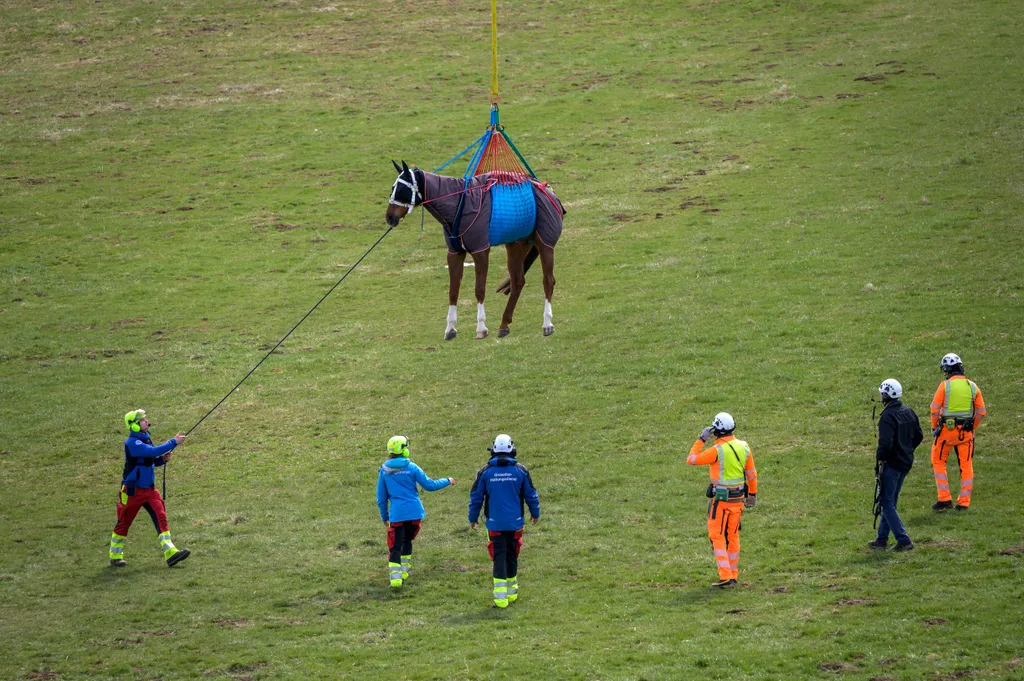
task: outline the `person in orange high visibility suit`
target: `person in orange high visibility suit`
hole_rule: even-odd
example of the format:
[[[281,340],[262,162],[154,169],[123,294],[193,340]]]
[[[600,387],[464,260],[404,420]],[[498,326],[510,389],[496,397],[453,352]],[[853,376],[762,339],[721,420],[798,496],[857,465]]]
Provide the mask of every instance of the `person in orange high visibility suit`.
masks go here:
[[[747,443],[734,437],[735,421],[729,413],[721,412],[715,416],[712,426],[705,428],[694,443],[686,460],[688,465],[708,465],[711,479],[706,495],[710,498],[707,523],[709,538],[713,547],[720,579],[711,586],[719,588],[731,588],[737,585],[740,548],[739,532],[743,509],[755,507],[757,491],[757,474],[751,450]],[[705,444],[713,435],[715,439],[711,447],[702,451]]]
[[[942,358],[940,366],[947,377],[938,387],[930,406],[931,422],[934,440],[931,454],[931,458],[937,490],[938,501],[931,506],[933,510],[940,511],[953,508],[947,473],[947,458],[955,452],[960,470],[960,490],[955,507],[957,511],[966,511],[970,507],[974,476],[973,465],[975,432],[986,413],[985,404],[981,393],[976,384],[965,377],[961,358],[952,352]]]

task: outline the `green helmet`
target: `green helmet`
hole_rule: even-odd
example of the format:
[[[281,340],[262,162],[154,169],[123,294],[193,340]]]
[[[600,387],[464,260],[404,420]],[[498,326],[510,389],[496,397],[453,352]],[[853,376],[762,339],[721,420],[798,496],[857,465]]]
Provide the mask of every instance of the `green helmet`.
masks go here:
[[[135,409],[125,414],[124,419],[125,427],[131,432],[140,432],[141,428],[139,424],[140,421],[146,418],[146,412],[142,409]]]
[[[408,457],[409,455],[409,439],[405,436],[401,435],[397,435],[390,438],[387,444],[387,450],[389,454]]]

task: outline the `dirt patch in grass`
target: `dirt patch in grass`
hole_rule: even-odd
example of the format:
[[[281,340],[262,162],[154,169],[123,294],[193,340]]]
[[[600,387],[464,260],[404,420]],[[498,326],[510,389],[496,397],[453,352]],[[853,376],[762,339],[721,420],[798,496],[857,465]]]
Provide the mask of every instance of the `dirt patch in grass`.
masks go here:
[[[863,605],[877,602],[879,599],[872,597],[856,597],[854,598],[842,599],[835,604],[841,606]]]
[[[931,626],[935,626],[945,624],[949,622],[949,620],[945,618],[928,618],[923,621],[925,625]]]
[[[214,622],[217,626],[240,628],[249,626],[248,618],[238,618],[232,619],[226,618],[215,620]]]
[[[972,676],[975,672],[968,670],[960,670],[949,673],[940,673],[936,672],[933,677],[935,681],[955,681]]]
[[[826,662],[817,665],[818,669],[828,672],[837,673],[848,673],[857,671],[857,667],[853,664],[842,662]]]
[[[893,658],[889,659],[883,660],[878,664],[883,667],[893,666],[900,663],[902,661],[898,658]]]
[[[881,74],[871,74],[869,75],[859,76],[854,79],[855,81],[872,82],[882,82],[886,81],[886,77]]]
[[[60,674],[56,672],[48,671],[42,672],[32,672],[28,673],[25,677],[27,679],[37,680],[52,679],[56,679],[60,678]]]
[[[1018,546],[1007,548],[1000,552],[1001,555],[1014,555],[1020,553],[1024,553],[1024,545],[1018,545]]]

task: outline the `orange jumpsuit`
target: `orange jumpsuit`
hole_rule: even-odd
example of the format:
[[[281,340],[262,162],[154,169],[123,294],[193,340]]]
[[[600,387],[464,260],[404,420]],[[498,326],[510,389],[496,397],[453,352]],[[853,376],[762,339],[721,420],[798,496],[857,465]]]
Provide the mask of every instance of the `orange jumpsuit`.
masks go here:
[[[740,550],[739,530],[744,504],[744,496],[737,496],[727,501],[719,501],[712,499],[709,504],[707,524],[709,538],[713,547],[719,576],[721,580],[738,579],[738,566]],[[690,465],[710,465],[709,471],[712,482],[717,485],[721,480],[722,473],[717,447],[722,446],[724,451],[729,452],[729,442],[740,442],[732,434],[717,439],[709,449],[701,451],[705,443],[699,439],[694,442],[686,461]],[[748,445],[748,454],[743,468],[744,478],[749,494],[757,494],[757,474],[753,457]],[[743,483],[736,485],[726,485],[735,493],[742,491]]]
[[[966,430],[960,424],[951,429],[945,424],[943,410],[946,403],[946,380],[939,385],[930,406],[931,424],[933,431],[941,424],[942,428],[934,441],[931,453],[931,458],[937,490],[938,501],[947,502],[952,500],[948,480],[946,463],[951,451],[956,453],[960,471],[960,492],[956,504],[967,509],[970,505],[974,474],[973,469],[974,434],[986,413],[985,405],[980,389],[976,389],[972,403],[974,426],[972,430]],[[949,381],[967,381],[966,377],[962,375],[950,376]]]

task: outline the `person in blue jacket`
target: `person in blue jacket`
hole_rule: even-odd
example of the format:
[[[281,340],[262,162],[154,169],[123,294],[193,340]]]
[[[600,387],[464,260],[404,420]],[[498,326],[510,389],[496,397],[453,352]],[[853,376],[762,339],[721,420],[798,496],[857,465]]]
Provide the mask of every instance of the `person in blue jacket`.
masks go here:
[[[389,565],[390,587],[401,587],[408,578],[411,567],[412,543],[420,531],[421,522],[425,515],[425,510],[419,496],[417,484],[427,491],[436,491],[456,483],[451,477],[434,480],[428,477],[421,468],[409,459],[409,440],[405,436],[397,435],[390,438],[387,444],[388,458],[382,465],[379,472],[376,495],[381,518],[387,528],[387,543],[389,551]]]
[[[504,608],[518,599],[518,558],[523,542],[524,504],[529,507],[532,523],[536,524],[540,518],[539,497],[527,468],[516,461],[516,449],[510,435],[500,433],[487,451],[492,455],[487,464],[478,473],[471,490],[468,517],[471,528],[476,529],[480,512],[484,513],[489,536],[488,550],[493,562],[493,599],[496,607]]]
[[[172,567],[190,556],[189,549],[178,549],[172,542],[163,500],[160,493],[155,487],[155,468],[166,464],[172,458],[172,450],[186,439],[182,433],[158,446],[154,445],[149,433],[150,424],[145,410],[136,409],[125,414],[124,422],[128,435],[123,447],[125,461],[119,498],[117,504],[117,523],[112,533],[109,552],[110,566],[123,568],[127,565],[123,555],[126,536],[139,510],[145,509],[151,518],[158,534],[158,538],[167,566]]]

